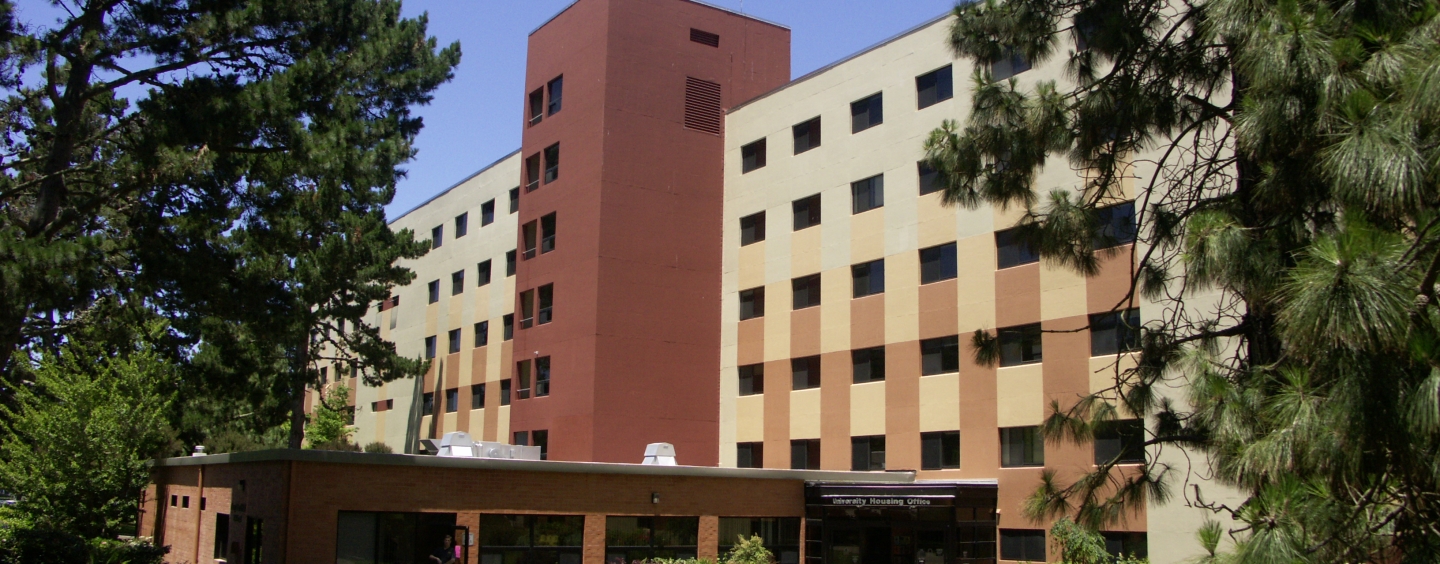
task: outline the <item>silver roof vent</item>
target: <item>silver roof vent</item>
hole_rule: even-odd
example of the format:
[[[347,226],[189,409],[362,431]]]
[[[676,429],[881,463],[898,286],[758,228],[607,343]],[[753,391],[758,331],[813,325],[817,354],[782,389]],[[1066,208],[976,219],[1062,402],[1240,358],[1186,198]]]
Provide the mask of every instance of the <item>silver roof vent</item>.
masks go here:
[[[652,443],[646,446],[645,455],[641,465],[677,466],[676,455],[674,446],[669,443]]]

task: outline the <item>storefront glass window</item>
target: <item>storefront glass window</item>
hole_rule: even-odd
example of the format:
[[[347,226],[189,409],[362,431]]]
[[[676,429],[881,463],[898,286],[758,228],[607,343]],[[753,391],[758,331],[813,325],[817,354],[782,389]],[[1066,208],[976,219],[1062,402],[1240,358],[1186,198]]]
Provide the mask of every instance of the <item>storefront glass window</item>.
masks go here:
[[[482,514],[478,536],[481,564],[580,564],[582,555],[584,523],[584,516],[533,515]]]
[[[763,545],[775,555],[778,564],[799,564],[800,518],[768,518],[722,517],[719,520],[719,554],[722,558],[734,545],[740,537],[758,536],[763,540]]]
[[[698,517],[634,517],[610,516],[606,519],[606,564],[623,564],[643,560],[685,558],[695,558],[697,554],[698,534]]]

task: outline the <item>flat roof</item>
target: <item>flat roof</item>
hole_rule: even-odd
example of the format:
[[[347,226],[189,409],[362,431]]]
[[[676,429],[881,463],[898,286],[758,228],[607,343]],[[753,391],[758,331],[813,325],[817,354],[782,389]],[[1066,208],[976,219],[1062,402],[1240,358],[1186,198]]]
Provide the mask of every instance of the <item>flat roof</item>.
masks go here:
[[[423,202],[409,209],[388,221],[387,225],[392,225],[401,219],[410,214],[431,203],[463,184],[506,161],[508,159],[520,153],[521,149],[517,149],[509,153],[477,171],[469,175],[429,198]]]
[[[470,457],[446,457],[427,455],[388,454],[319,450],[276,449],[268,450],[163,459],[149,462],[152,467],[181,467],[283,461],[347,464],[378,465],[516,471],[629,475],[765,479],[886,484],[941,483],[946,482],[916,481],[914,471],[859,472],[849,471],[730,468],[693,466],[668,466],[614,463],[516,460]],[[981,480],[973,483],[994,484],[994,480]]]
[[[760,18],[727,8],[699,0],[679,0],[710,8],[719,11],[790,31],[789,27],[778,23]],[[532,35],[577,4],[581,0],[575,0],[560,10],[531,31],[528,35]]]

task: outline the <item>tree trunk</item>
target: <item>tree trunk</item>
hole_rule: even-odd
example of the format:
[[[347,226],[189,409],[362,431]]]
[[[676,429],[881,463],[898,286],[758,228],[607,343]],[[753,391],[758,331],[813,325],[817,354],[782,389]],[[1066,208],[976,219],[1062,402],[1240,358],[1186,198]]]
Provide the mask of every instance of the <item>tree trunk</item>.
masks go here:
[[[309,337],[307,330],[300,346],[297,362],[298,366],[292,371],[290,428],[287,448],[294,449],[302,448],[306,418],[304,411],[304,402],[307,385],[309,381],[308,363],[309,359]]]

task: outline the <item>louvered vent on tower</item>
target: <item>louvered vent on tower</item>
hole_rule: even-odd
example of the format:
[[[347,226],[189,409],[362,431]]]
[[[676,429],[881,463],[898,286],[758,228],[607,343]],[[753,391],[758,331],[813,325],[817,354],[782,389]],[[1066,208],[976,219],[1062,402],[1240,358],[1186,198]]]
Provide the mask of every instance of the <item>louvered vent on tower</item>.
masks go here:
[[[720,35],[692,28],[690,29],[690,37],[691,41],[713,47],[719,47]]]
[[[718,135],[721,131],[722,112],[721,107],[721,89],[720,84],[687,76],[684,123],[685,127]]]

